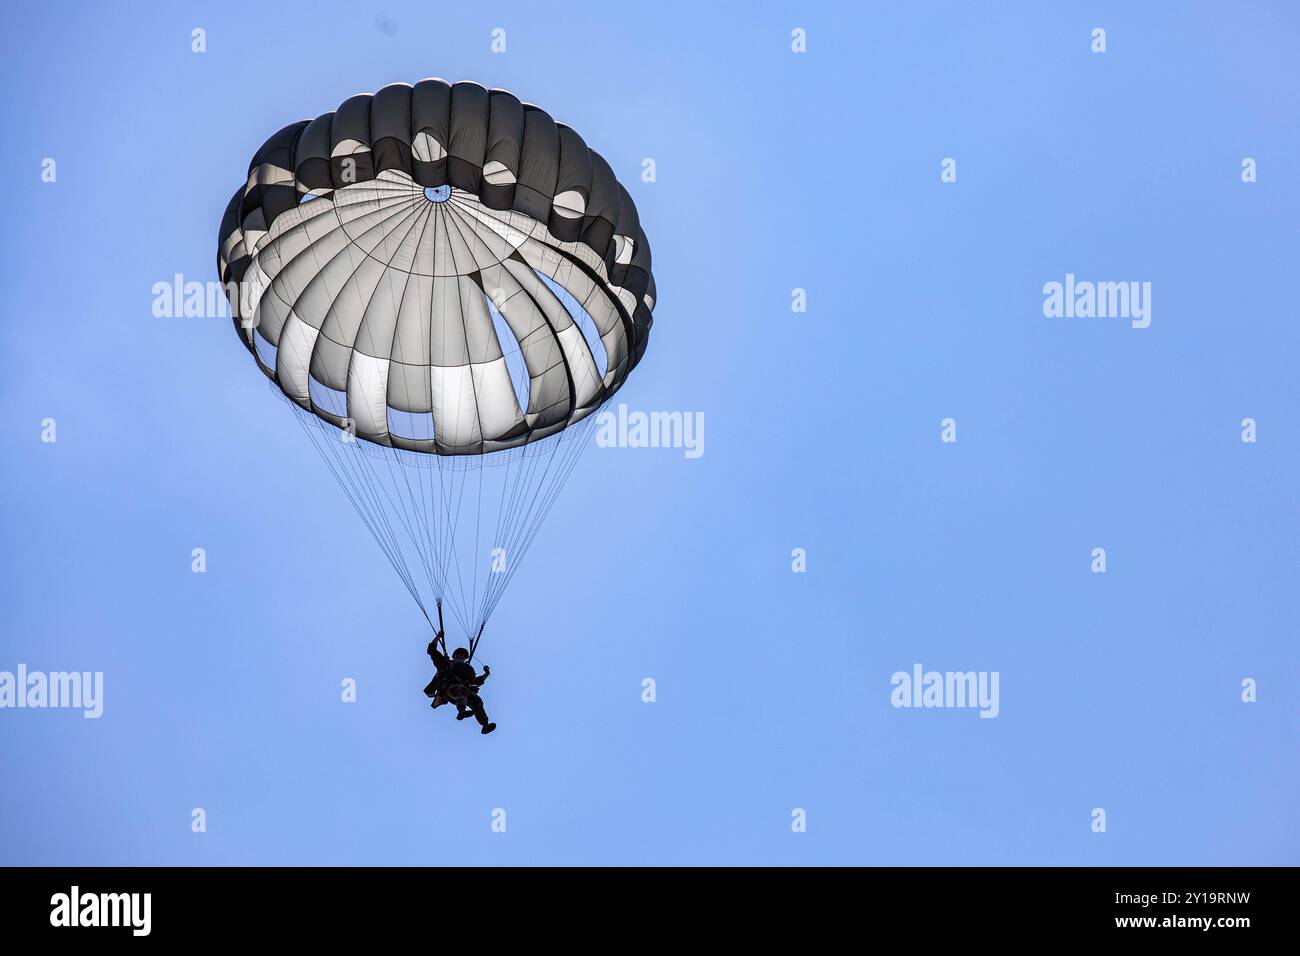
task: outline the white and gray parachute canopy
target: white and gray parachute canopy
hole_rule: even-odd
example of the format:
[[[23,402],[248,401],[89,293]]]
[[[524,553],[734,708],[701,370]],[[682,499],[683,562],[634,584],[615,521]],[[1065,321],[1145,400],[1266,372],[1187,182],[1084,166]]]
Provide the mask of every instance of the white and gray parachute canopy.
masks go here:
[[[427,617],[431,600],[446,604],[471,639],[478,634],[581,451],[598,411],[621,386],[646,351],[655,298],[650,249],[631,198],[603,159],[571,129],[505,91],[432,79],[351,97],[332,112],[284,127],[256,152],[222,219],[217,257],[240,337],[263,373],[287,401]]]

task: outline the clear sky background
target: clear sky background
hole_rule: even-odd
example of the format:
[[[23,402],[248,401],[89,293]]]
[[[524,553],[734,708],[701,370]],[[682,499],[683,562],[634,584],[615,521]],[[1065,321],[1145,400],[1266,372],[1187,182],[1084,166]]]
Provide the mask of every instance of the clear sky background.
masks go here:
[[[1292,4],[600,4],[583,14],[544,4],[314,3],[46,3],[7,11],[0,31],[6,228],[0,234],[0,477],[5,493],[0,573],[0,669],[104,671],[106,712],[97,722],[68,711],[0,710],[0,862],[38,864],[1299,864],[1300,592],[1297,241],[1300,236],[1300,14]],[[428,75],[506,88],[578,130],[631,190],[652,245],[659,298],[649,352],[619,397],[634,408],[704,412],[706,451],[590,448],[489,625],[479,655],[494,667],[485,698],[501,729],[487,739],[427,706],[424,621],[224,318],[155,319],[150,287],[173,276],[214,280],[218,220],[257,145],[286,123],[332,109],[349,95]],[[890,707],[890,675],[913,667],[1000,672],[1001,715]],[[1065,277],[1152,282],[1152,323],[1043,317],[1042,288]],[[1107,548],[1108,573],[1090,573],[1092,548]],[[958,443],[940,443],[942,418],[957,419]],[[208,53],[190,53],[193,27],[207,29]],[[207,574],[190,573],[192,548],[207,549]],[[808,53],[790,52],[792,28],[807,29]],[[344,677],[358,681],[358,703],[339,702]],[[1258,443],[1240,441],[1242,418],[1258,420]],[[1258,160],[1258,183],[1241,182],[1242,158]],[[57,444],[39,441],[43,418],[57,419]],[[1092,28],[1106,28],[1108,52],[1090,52]],[[940,183],[943,158],[957,159],[958,182]],[[793,288],[807,289],[808,313],[791,313]],[[57,159],[57,183],[40,181],[42,158]],[[658,182],[639,181],[642,158],[655,158]],[[507,30],[507,52],[490,52],[492,28]],[[795,547],[808,550],[807,574],[790,571]],[[207,810],[207,833],[190,832],[194,807]],[[1246,677],[1258,680],[1258,703],[1240,701]],[[641,702],[643,678],[657,680],[658,702]],[[1106,808],[1108,832],[1091,832],[1094,807]],[[493,808],[506,809],[507,832],[490,832]],[[792,809],[807,811],[807,833],[791,832]]]

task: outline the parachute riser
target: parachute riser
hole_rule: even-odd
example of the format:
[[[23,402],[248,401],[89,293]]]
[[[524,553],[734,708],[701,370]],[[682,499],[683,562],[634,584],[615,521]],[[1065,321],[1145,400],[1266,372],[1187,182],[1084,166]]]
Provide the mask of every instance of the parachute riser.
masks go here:
[[[442,601],[440,597],[436,602],[438,617],[438,622],[437,631],[435,637],[435,642],[441,642],[442,646],[442,651],[445,655],[447,651],[445,640],[445,635],[442,610]]]

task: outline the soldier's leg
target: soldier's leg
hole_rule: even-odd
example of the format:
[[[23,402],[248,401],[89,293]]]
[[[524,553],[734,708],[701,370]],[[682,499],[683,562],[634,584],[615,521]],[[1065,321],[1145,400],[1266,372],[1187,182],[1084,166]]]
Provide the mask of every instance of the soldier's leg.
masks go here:
[[[482,699],[478,694],[471,691],[467,695],[466,700],[476,719],[480,725],[487,725],[489,722]]]
[[[448,688],[446,692],[449,699],[456,705],[457,711],[457,719],[465,719],[473,714],[472,706],[468,702],[468,690],[462,685],[457,684]]]

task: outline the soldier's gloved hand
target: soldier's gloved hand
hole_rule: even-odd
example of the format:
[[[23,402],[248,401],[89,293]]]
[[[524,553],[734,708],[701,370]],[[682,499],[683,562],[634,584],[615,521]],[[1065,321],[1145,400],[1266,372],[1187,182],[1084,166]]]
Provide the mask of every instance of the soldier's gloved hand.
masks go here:
[[[483,671],[484,676],[490,675],[490,667],[484,664]]]

